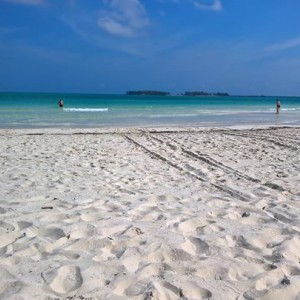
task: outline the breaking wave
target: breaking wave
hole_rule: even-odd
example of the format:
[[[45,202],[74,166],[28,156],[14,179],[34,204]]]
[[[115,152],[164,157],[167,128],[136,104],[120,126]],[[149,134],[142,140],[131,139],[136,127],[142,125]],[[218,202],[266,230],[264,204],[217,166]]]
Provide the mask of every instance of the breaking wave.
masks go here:
[[[63,108],[64,111],[71,112],[103,112],[108,111],[108,108]]]

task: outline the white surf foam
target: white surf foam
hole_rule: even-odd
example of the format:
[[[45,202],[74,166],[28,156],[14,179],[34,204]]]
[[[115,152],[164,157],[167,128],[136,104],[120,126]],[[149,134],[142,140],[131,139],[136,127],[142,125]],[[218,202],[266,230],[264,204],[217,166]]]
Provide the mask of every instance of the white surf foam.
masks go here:
[[[71,112],[101,112],[108,111],[108,108],[63,108],[64,111]]]

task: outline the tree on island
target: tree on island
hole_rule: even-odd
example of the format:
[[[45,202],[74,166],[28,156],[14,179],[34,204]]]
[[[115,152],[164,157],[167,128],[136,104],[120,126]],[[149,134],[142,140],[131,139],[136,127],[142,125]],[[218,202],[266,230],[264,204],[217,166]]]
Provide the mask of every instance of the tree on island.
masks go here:
[[[221,97],[231,96],[227,93],[218,92],[216,93],[211,94],[214,96],[223,96]]]
[[[191,92],[186,92],[185,91],[184,96],[229,96],[229,94],[227,93],[223,93],[219,92],[215,93],[211,93],[200,91],[195,91]]]
[[[143,90],[139,90],[137,91],[128,91],[127,90],[126,95],[149,95],[162,96],[166,96],[171,94],[168,92],[159,91]]]
[[[137,90],[135,91],[128,91],[127,90],[126,95],[144,95],[163,96],[168,96],[171,94],[168,92],[152,90]],[[181,94],[177,94],[178,97],[178,95],[185,96],[218,96],[222,97],[229,96],[229,94],[227,93],[223,93],[219,92],[215,93],[210,93],[202,91],[186,91],[186,92]]]

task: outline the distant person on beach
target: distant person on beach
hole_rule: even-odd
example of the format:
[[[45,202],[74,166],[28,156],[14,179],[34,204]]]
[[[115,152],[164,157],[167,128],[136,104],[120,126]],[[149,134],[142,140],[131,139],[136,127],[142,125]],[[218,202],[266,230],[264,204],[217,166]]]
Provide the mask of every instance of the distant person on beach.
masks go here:
[[[279,114],[280,110],[280,105],[281,107],[280,101],[281,100],[277,99],[276,108],[276,114]]]
[[[61,98],[58,102],[59,107],[63,107],[64,105],[63,100]]]

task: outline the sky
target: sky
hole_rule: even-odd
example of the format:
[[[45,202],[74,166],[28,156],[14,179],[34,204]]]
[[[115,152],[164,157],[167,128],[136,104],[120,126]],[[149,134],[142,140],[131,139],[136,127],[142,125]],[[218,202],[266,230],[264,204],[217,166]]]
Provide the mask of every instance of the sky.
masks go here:
[[[63,92],[86,93],[124,93],[129,90],[155,90],[166,91],[174,94],[189,91],[224,92],[234,95],[300,96],[300,0],[295,0],[0,0],[0,92]]]

